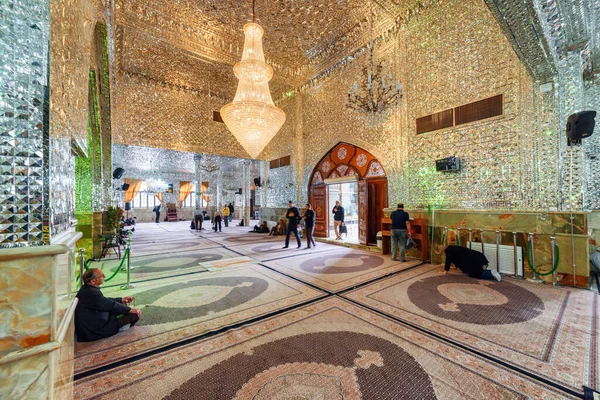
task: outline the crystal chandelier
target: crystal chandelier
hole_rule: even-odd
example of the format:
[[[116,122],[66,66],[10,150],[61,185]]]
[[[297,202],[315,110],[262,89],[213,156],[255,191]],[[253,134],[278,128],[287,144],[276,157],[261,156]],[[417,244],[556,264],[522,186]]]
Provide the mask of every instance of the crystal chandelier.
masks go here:
[[[262,45],[263,28],[254,22],[254,0],[253,3],[253,22],[244,25],[245,42],[241,61],[234,66],[234,74],[240,80],[233,102],[222,107],[220,113],[227,127],[252,158],[256,158],[276,134],[285,121],[285,113],[279,108],[274,105],[269,89],[268,83],[273,75],[273,69],[265,63]]]
[[[362,79],[360,84],[355,81],[352,88],[348,91],[346,107],[350,109],[358,112],[372,122],[381,122],[386,119],[402,97],[402,87],[399,81],[395,83],[392,73],[387,71],[385,67],[381,62],[375,65],[374,60],[373,15],[372,3],[371,6],[370,15],[371,37],[371,41],[368,46],[369,50],[369,66],[362,69]]]

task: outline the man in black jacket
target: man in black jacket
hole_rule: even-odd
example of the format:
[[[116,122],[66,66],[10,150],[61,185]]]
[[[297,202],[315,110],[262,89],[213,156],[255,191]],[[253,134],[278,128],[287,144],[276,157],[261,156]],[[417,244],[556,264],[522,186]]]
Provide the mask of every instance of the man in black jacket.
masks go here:
[[[480,252],[461,246],[452,245],[445,247],[441,246],[440,249],[446,256],[444,275],[448,272],[451,264],[472,278],[492,280],[491,279],[501,280],[501,275],[495,270],[488,270],[483,268],[484,265],[487,266],[489,262],[485,256],[485,255]]]
[[[288,220],[286,237],[285,244],[284,248],[288,248],[289,244],[290,236],[292,232],[295,234],[297,240],[298,248],[301,248],[301,241],[300,236],[298,232],[298,224],[301,218],[299,210],[294,205],[292,200],[288,202],[289,207],[286,213],[286,216]]]
[[[343,224],[344,220],[344,214],[345,212],[339,201],[336,201],[334,206],[332,210],[334,221],[334,229],[336,237],[336,240],[342,240],[342,238],[340,232],[340,226]]]
[[[78,342],[86,342],[93,341],[111,336],[134,325],[138,321],[141,316],[141,310],[124,305],[133,301],[133,297],[115,298],[107,298],[101,293],[99,286],[104,282],[105,274],[99,269],[90,269],[84,273],[82,277],[84,284],[80,289],[77,296],[79,300],[75,310],[75,328]]]
[[[307,246],[306,248],[310,249],[312,243],[312,246],[316,246],[313,236],[315,225],[315,213],[312,209],[312,205],[307,202],[304,215],[306,237],[307,239]]]

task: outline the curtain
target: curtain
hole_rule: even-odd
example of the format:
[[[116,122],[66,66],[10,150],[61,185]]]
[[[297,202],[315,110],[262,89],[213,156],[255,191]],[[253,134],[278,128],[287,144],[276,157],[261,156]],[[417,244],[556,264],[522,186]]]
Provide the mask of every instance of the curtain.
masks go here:
[[[178,201],[180,202],[178,203],[179,207],[182,207],[184,201],[185,201],[192,191],[193,187],[192,183],[188,181],[180,181],[179,194]]]
[[[156,195],[156,196],[162,205],[163,199],[163,194],[162,192],[158,192]]]
[[[128,203],[132,201],[135,197],[139,191],[141,186],[144,181],[142,180],[133,179],[125,178],[124,183],[130,185],[128,189],[126,190],[125,195],[125,202]]]

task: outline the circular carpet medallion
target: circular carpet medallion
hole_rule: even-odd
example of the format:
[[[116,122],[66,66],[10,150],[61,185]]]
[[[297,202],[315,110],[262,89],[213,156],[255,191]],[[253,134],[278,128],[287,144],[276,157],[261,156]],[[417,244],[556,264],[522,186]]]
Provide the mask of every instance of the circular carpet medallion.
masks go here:
[[[273,242],[259,245],[251,248],[251,251],[255,253],[264,253],[276,250],[281,250],[282,246],[282,242],[277,241],[279,242]],[[296,247],[293,243],[296,243],[295,240],[292,244],[292,247]]]
[[[411,302],[422,310],[435,316],[455,321],[483,325],[498,325],[524,322],[532,319],[542,314],[545,308],[542,300],[535,294],[515,284],[505,281],[499,282],[484,280],[478,280],[457,275],[443,275],[426,278],[415,282],[408,287],[407,294]]]
[[[200,262],[208,262],[222,259],[225,255],[217,253],[210,253],[208,254],[192,254],[184,256],[173,254],[158,255],[150,258],[140,259],[132,258],[130,262],[136,273],[172,271],[175,272],[179,269],[198,267]],[[114,272],[119,267],[113,267],[110,271]]]
[[[198,240],[183,240],[179,241],[160,242],[160,241],[148,243],[138,244],[132,243],[132,252],[135,253],[135,251],[142,251],[155,250],[162,249],[171,251],[174,250],[183,250],[200,245],[202,243]]]
[[[417,361],[405,350],[384,339],[366,334],[350,332],[321,332],[304,334],[272,341],[226,359],[189,379],[168,395],[165,399],[180,400],[192,398],[203,399],[270,399],[362,399],[367,400],[400,399],[436,399],[429,376]]]
[[[257,242],[271,239],[272,237],[267,234],[251,233],[249,232],[247,235],[233,236],[223,239],[226,241],[232,243],[243,243],[241,244],[249,243],[253,243]]]
[[[306,272],[330,274],[351,273],[369,270],[378,267],[384,263],[384,259],[380,256],[365,254],[361,252],[353,252],[340,256],[333,254],[316,255],[305,261],[300,264],[300,268]]]
[[[146,326],[166,323],[201,317],[213,313],[221,312],[241,305],[261,295],[268,287],[268,282],[260,278],[239,276],[241,277],[223,277],[197,280],[190,282],[182,282],[140,292],[135,294],[136,304],[145,304],[149,306],[142,309],[142,317],[137,325]]]

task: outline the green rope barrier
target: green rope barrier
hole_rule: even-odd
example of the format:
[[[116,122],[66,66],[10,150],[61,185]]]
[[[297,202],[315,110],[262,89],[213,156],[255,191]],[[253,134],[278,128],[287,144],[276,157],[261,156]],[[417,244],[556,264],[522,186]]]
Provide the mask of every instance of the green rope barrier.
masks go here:
[[[129,254],[129,248],[127,248],[124,253],[120,264],[116,269],[114,273],[110,277],[105,279],[105,282],[110,280],[117,275],[118,272],[120,272],[124,262],[127,256],[128,258]]]
[[[532,265],[531,256],[531,252],[532,250],[530,246],[529,247],[529,242],[526,243],[527,248],[526,253],[527,251],[527,261],[530,268],[535,273],[540,276],[544,276],[549,275],[555,272],[558,266],[560,257],[559,247],[557,243],[555,243],[555,261],[552,270],[546,273],[542,273],[537,271]]]
[[[113,278],[116,274],[121,268],[125,259],[125,255],[128,254],[129,249],[126,249],[125,251],[120,265],[112,276],[107,279],[104,280],[107,281],[108,281]],[[90,260],[84,261],[84,267],[86,271],[89,270],[90,266],[89,267],[88,261],[92,261],[91,258]],[[76,278],[76,282],[78,282],[80,278],[80,276],[77,276]]]

